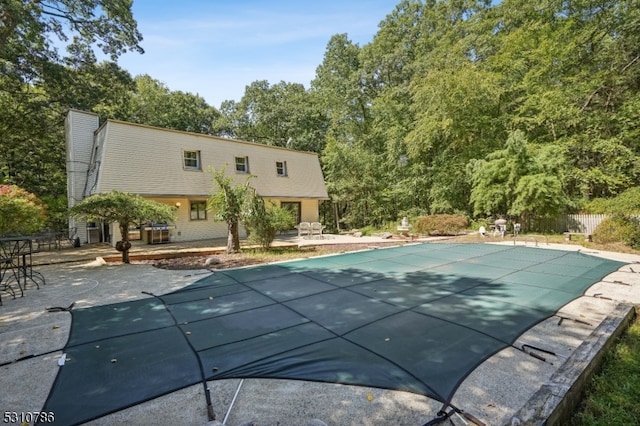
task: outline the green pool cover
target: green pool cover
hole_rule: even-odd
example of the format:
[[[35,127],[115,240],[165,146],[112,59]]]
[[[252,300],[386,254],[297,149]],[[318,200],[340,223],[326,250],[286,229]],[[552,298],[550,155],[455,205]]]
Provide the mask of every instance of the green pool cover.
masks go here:
[[[464,378],[487,358],[513,343],[524,331],[557,312],[559,308],[583,294],[586,289],[624,264],[575,252],[500,245],[431,243],[373,250],[239,269],[218,271],[178,291],[166,295],[72,311],[71,333],[64,350],[69,360],[60,370],[42,411],[56,412],[56,424],[79,424],[168,393],[207,380],[234,378],[281,378],[368,386],[419,393],[448,404]]]

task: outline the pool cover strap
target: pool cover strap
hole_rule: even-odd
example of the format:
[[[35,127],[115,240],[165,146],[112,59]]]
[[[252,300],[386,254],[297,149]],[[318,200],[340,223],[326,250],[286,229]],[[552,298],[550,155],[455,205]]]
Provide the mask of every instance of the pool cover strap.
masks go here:
[[[207,384],[206,377],[203,368],[202,363],[200,357],[197,358],[201,376],[205,397],[206,405],[208,416],[208,420],[211,421],[215,420],[215,412],[213,408],[211,397],[210,390]],[[196,353],[196,351],[189,340],[185,338],[185,340],[193,352]],[[148,292],[141,292],[151,296],[158,297],[153,294]],[[177,326],[177,322],[175,319],[172,314],[175,323]],[[161,298],[157,298],[164,304]]]
[[[438,400],[448,406],[456,390],[469,373],[495,353],[513,344],[523,332],[556,312],[600,279],[619,268],[623,263],[572,252],[500,245],[439,243],[419,244],[216,272],[180,290],[160,296],[82,309],[73,309],[71,331],[65,350],[68,361],[59,371],[43,410],[56,412],[56,424],[79,424],[198,383],[203,383],[209,412],[213,415],[207,381],[232,378],[272,378],[348,384],[414,392]]]

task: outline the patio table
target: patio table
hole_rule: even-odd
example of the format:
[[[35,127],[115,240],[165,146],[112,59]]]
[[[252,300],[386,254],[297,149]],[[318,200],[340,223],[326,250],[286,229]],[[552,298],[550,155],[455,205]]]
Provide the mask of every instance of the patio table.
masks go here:
[[[5,279],[5,276],[10,269],[17,283],[18,279],[13,272],[12,268],[10,267],[11,263],[11,259],[3,256],[5,255],[0,255],[0,305],[2,305],[2,299],[1,295],[2,291],[5,291],[12,295],[15,300],[15,292],[9,283],[9,278]]]
[[[46,280],[42,274],[33,270],[32,264],[33,242],[31,237],[21,236],[16,237],[6,237],[0,238],[0,257],[2,260],[2,273],[3,279],[10,272],[17,283],[22,297],[29,281],[32,282],[38,290],[41,284],[46,284]],[[9,278],[4,283],[4,289],[13,294],[13,290],[9,285]]]

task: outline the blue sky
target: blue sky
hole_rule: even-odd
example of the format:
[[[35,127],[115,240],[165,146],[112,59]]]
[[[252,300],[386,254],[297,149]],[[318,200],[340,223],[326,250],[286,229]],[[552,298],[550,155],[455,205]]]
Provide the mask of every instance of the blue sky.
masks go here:
[[[268,80],[272,85],[281,81],[301,83],[307,88],[314,77],[316,68],[322,63],[327,43],[333,34],[347,33],[350,40],[362,46],[370,42],[377,31],[379,23],[392,11],[400,0],[216,0],[134,0],[133,13],[144,39],[141,44],[146,54],[128,53],[119,58],[118,64],[133,75],[147,74],[167,85],[169,89],[199,94],[211,105],[218,108],[224,99],[240,101],[246,86],[257,80]]]

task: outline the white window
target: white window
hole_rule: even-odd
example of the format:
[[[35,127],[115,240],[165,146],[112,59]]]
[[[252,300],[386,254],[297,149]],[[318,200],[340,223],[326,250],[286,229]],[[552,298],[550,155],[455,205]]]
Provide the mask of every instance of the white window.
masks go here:
[[[206,201],[190,201],[190,220],[207,220],[206,207]]]
[[[240,173],[249,173],[249,164],[248,157],[244,156],[246,157],[235,157],[235,163],[236,171]]]
[[[201,170],[200,151],[193,151],[183,150],[183,163],[184,169],[193,170]]]
[[[276,161],[276,170],[277,176],[279,176],[283,177],[287,176],[287,166],[286,161]]]

